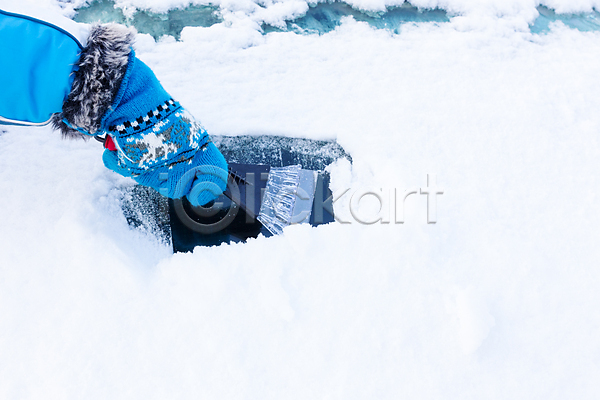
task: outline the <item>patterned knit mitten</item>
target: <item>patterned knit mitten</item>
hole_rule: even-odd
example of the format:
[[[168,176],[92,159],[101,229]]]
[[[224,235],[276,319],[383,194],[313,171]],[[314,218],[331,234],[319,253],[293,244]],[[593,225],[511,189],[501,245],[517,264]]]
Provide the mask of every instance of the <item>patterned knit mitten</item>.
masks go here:
[[[223,156],[211,141],[207,132],[188,112],[165,91],[150,68],[137,58],[131,47],[135,33],[121,25],[112,24],[93,27],[87,45],[83,51],[75,68],[75,79],[70,93],[61,113],[55,116],[54,123],[67,137],[84,134],[97,136],[106,134],[114,144],[114,150],[106,149],[102,159],[106,167],[124,176],[131,177],[140,184],[151,187],[170,198],[187,197],[193,205],[204,205],[219,196],[226,188],[228,166]]]

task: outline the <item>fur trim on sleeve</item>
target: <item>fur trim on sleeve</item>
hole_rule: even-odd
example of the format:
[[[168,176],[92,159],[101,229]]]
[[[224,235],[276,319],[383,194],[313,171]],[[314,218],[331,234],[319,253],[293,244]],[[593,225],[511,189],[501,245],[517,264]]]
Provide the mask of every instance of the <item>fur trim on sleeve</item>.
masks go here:
[[[85,137],[84,134],[64,123],[63,119],[67,120],[69,124],[93,135],[99,130],[102,117],[111,105],[119,89],[121,81],[127,69],[128,58],[136,34],[134,30],[118,24],[94,25],[92,26],[86,47],[82,51],[79,59],[74,69],[75,76],[71,91],[63,105],[62,112],[54,115],[52,122],[55,129],[60,129],[64,137],[71,138]]]

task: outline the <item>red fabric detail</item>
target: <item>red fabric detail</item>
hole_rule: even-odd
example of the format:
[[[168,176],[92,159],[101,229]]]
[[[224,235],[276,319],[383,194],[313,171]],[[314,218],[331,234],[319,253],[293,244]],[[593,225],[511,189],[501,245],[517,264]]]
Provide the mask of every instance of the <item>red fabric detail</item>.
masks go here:
[[[104,143],[104,147],[109,150],[112,151],[116,151],[117,149],[115,144],[113,140],[110,135],[107,135]]]

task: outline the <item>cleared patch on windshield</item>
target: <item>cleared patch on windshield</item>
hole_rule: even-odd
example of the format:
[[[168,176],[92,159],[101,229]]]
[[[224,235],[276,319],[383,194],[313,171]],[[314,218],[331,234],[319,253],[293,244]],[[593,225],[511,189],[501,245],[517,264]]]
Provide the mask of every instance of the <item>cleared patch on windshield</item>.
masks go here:
[[[215,24],[222,22],[222,18],[218,14],[219,7],[210,5],[206,6],[190,6],[184,9],[175,9],[163,14],[154,13],[147,11],[139,10],[135,12],[131,18],[127,18],[121,9],[115,7],[114,1],[106,0],[97,0],[92,2],[87,6],[76,10],[77,14],[74,18],[75,21],[85,23],[97,23],[95,22],[105,23],[114,22],[136,27],[138,32],[150,34],[156,39],[164,35],[170,35],[179,40],[182,29],[187,26],[202,27],[209,27]]]
[[[399,7],[393,7],[384,12],[369,12],[355,9],[343,2],[329,2],[311,5],[305,15],[285,22],[285,26],[262,25],[263,34],[286,31],[301,34],[323,34],[333,30],[342,23],[343,18],[348,17],[364,22],[377,29],[385,29],[398,34],[402,25],[408,23],[445,23],[450,21],[449,15],[443,9],[420,9],[407,3]],[[179,40],[182,29],[187,26],[200,27],[209,27],[223,21],[219,13],[219,7],[215,5],[191,6],[181,9],[175,9],[162,14],[141,10],[136,11],[130,18],[126,17],[121,9],[111,0],[95,0],[85,7],[76,10],[75,21],[87,23],[101,22],[99,23],[115,22],[133,26],[141,33],[148,33],[156,39],[164,35],[170,35]],[[600,31],[600,13],[596,11],[579,14],[559,14],[544,6],[537,7],[539,15],[530,27],[532,34],[542,34],[550,31],[551,23],[559,21],[573,29],[584,31]]]
[[[540,5],[537,9],[540,15],[536,19],[534,23],[530,26],[531,32],[537,34],[549,32],[551,23],[560,21],[570,28],[585,32],[590,31],[596,31],[600,30],[600,13],[597,11],[593,11],[588,13],[576,14],[559,14],[548,8]]]

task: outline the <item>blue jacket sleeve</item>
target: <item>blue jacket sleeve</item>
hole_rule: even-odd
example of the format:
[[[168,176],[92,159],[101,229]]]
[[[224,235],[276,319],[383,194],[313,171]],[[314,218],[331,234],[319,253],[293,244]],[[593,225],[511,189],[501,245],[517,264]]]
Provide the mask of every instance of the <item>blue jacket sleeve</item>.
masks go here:
[[[46,22],[30,17],[0,10],[0,89],[0,124],[31,125],[42,125],[49,122],[53,114],[61,111],[62,105],[70,90],[73,79],[73,68],[82,48],[80,42],[72,35],[61,28]]]

